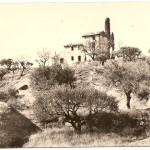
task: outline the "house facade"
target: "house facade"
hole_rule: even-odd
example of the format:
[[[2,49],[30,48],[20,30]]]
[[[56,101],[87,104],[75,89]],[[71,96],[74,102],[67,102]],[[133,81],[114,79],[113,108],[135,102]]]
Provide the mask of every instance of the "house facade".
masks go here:
[[[110,54],[113,49],[114,51],[114,37],[113,33],[110,33],[110,22],[109,18],[106,18],[105,23],[105,31],[98,32],[94,33],[88,33],[83,35],[82,38],[82,43],[72,44],[68,44],[64,46],[64,51],[59,54],[60,59],[60,63],[66,63],[70,65],[81,62],[84,62],[93,60],[95,58],[93,57],[95,54],[95,57],[100,54],[102,54],[102,53],[106,55],[108,59],[111,57]]]

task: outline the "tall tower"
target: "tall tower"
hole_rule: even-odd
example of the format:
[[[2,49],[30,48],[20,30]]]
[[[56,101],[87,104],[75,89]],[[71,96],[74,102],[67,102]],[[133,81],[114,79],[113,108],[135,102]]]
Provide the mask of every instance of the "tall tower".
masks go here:
[[[105,20],[105,32],[108,36],[109,39],[110,37],[110,20],[111,19],[107,18]]]

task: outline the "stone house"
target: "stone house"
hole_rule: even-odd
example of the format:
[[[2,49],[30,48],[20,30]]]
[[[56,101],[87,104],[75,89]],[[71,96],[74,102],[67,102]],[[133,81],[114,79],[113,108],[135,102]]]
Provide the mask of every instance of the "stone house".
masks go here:
[[[64,46],[64,51],[62,51],[59,55],[60,59],[60,63],[66,63],[70,65],[81,62],[84,62],[93,60],[96,56],[100,54],[105,54],[109,60],[109,58],[111,58],[110,54],[112,53],[110,52],[114,50],[114,34],[112,33],[110,33],[110,19],[108,18],[106,18],[105,23],[105,31],[98,32],[94,33],[88,33],[83,35],[82,38],[82,43],[72,44],[68,44]],[[95,56],[94,55],[95,53]]]

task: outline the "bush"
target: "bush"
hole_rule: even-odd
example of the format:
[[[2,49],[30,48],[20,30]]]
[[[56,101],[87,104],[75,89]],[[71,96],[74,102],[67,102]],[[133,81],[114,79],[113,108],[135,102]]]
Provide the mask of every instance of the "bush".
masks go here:
[[[0,91],[0,101],[5,102],[6,102],[10,99],[13,98],[17,98],[18,96],[18,90],[17,90],[13,88],[9,88],[8,90],[4,91]]]
[[[9,98],[8,99],[8,94],[6,92],[2,91],[0,91],[0,101],[5,102],[7,102]]]
[[[146,125],[140,125],[141,119],[139,116],[137,116],[126,114],[117,113],[119,114],[110,113],[107,113],[106,112],[99,114],[95,115],[92,119],[92,122],[94,127],[94,131],[102,133],[114,133],[118,134],[123,137],[140,137],[145,136],[146,138],[146,132],[145,134],[146,129]]]
[[[0,69],[0,78],[2,81],[2,77],[3,78],[5,74],[7,74],[8,71],[5,69]]]
[[[35,105],[34,103],[35,112],[37,117],[40,121],[45,122],[49,121],[55,118],[56,117],[64,117],[64,122],[66,122],[70,123],[73,128],[74,128],[77,133],[81,132],[81,127],[89,121],[94,115],[99,114],[103,112],[113,113],[118,111],[118,103],[115,99],[115,97],[109,96],[105,93],[88,87],[89,88],[81,87],[71,88],[70,86],[66,86],[62,85],[64,86],[56,86],[52,88],[50,89],[52,90],[43,91],[39,93],[37,93],[36,98]],[[92,124],[90,126],[92,129]]]
[[[14,88],[9,88],[8,90],[8,94],[10,98],[17,98],[18,96],[19,91]]]
[[[64,68],[64,69],[60,66],[62,65],[58,65],[54,64],[56,65],[44,67],[40,67],[36,69],[32,72],[31,77],[32,84],[35,89],[42,90],[40,89],[46,90],[57,84],[59,85],[64,84],[70,84],[68,85],[73,86],[73,82],[77,79],[74,76],[74,70],[73,70],[69,68]]]

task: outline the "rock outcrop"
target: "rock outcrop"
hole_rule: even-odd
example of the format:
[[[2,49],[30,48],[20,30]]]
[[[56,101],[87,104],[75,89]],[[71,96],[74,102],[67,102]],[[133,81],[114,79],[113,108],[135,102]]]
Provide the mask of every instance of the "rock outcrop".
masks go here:
[[[42,130],[34,124],[27,118],[20,113],[12,107],[10,107],[7,103],[3,102],[0,102],[0,148],[5,148],[22,147],[25,142],[27,142],[28,139],[30,135],[40,130]]]

